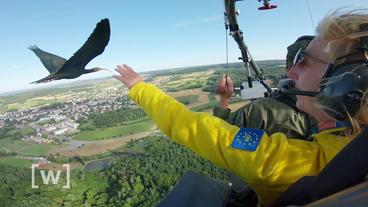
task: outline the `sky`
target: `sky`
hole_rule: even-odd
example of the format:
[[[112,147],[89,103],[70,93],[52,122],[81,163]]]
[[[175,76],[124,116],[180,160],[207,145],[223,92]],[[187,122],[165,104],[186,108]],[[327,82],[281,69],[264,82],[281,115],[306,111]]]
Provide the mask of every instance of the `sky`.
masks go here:
[[[36,45],[41,49],[68,59],[83,45],[99,21],[104,18],[109,18],[111,29],[110,41],[102,54],[91,61],[86,68],[90,68],[98,66],[114,70],[117,64],[128,64],[139,72],[182,67],[222,63],[226,63],[226,34],[223,15],[224,9],[223,0],[113,0],[106,1],[94,0],[69,0],[61,1],[39,0],[28,1],[18,0],[0,0],[0,46],[0,93],[37,87],[46,87],[58,84],[68,84],[74,80],[63,80],[35,85],[29,83],[47,76],[48,72],[36,56],[27,48],[31,45]],[[274,0],[270,3],[278,5],[277,9],[262,11],[256,10],[262,4],[255,0],[244,0],[236,3],[236,7],[240,12],[237,22],[244,33],[245,41],[253,58],[257,60],[278,59],[285,59],[286,47],[293,42],[301,35],[314,34],[314,28],[325,15],[335,9],[347,6],[357,8],[366,6],[366,0]],[[241,53],[232,38],[228,35],[228,62],[237,62]],[[109,72],[104,71],[82,76],[79,80],[110,76]]]

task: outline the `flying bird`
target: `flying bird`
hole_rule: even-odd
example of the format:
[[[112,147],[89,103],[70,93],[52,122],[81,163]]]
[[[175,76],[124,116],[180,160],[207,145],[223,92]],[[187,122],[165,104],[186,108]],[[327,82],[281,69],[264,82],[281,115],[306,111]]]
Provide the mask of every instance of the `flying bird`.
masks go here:
[[[106,18],[97,23],[96,27],[92,33],[82,47],[71,57],[67,60],[61,57],[47,52],[42,50],[36,46],[30,46],[28,49],[32,50],[36,54],[50,74],[42,79],[32,82],[33,83],[43,83],[61,79],[73,79],[78,77],[84,74],[95,72],[102,70],[108,70],[99,67],[95,67],[90,69],[85,69],[85,67],[92,59],[101,54],[102,54],[105,48],[109,41],[110,37],[110,27],[109,20]]]

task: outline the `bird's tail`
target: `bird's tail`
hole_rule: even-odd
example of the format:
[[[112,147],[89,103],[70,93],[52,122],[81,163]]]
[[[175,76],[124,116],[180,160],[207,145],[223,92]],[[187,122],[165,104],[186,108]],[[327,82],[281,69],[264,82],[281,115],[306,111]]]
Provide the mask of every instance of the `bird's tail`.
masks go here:
[[[39,50],[39,48],[35,45],[31,45],[27,48],[33,51],[35,50]]]

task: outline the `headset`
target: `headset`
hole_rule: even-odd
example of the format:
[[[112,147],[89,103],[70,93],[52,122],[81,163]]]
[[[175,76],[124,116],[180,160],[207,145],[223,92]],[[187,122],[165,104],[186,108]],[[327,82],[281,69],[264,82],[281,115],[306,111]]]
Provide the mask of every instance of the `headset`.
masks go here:
[[[325,111],[331,116],[339,120],[347,120],[349,116],[353,116],[358,112],[365,94],[368,89],[368,35],[366,36],[360,37],[356,52],[337,58],[333,64],[329,64],[321,82],[320,88],[318,92],[295,90],[293,88],[295,84],[293,80],[284,81],[280,87],[282,93],[309,96],[318,98]],[[360,25],[360,31],[368,31],[368,23]]]

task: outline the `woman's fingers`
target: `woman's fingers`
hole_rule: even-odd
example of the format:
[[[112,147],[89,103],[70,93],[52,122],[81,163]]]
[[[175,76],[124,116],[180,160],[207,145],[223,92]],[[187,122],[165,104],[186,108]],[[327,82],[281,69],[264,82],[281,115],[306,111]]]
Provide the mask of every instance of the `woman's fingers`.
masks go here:
[[[114,75],[113,74],[113,78],[117,79],[121,81],[122,81],[122,76]]]
[[[135,71],[129,66],[125,64],[121,65],[117,65],[117,67],[118,68],[114,69],[122,75],[130,73],[134,73]]]
[[[126,64],[123,64],[124,68],[131,72],[135,72],[134,71],[131,67]]]

